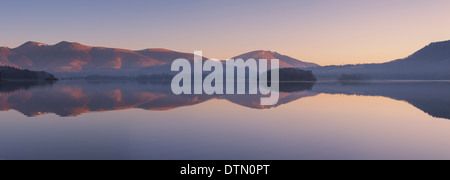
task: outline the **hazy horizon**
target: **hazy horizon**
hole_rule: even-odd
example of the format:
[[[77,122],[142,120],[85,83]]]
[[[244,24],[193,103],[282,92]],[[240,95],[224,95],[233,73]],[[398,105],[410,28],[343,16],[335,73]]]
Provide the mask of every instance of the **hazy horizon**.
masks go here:
[[[2,27],[2,41],[0,45],[14,48],[28,41],[32,41],[53,44],[63,41],[70,41],[92,46],[101,46],[136,50],[150,48],[162,48],[185,52],[191,52],[201,49],[206,57],[225,59],[254,50],[266,50],[275,51],[303,61],[312,62],[322,65],[333,65],[367,63],[379,63],[406,57],[430,43],[450,39],[450,24],[446,23],[450,15],[447,9],[450,2],[442,0],[430,1],[410,0],[382,1],[363,1],[349,0],[339,1],[323,0],[283,1],[275,3],[268,1],[238,1],[216,2],[198,0],[192,1],[147,1],[143,2],[105,1],[86,1],[68,2],[46,0],[38,2],[10,1],[4,2],[0,9],[0,16],[5,17]]]

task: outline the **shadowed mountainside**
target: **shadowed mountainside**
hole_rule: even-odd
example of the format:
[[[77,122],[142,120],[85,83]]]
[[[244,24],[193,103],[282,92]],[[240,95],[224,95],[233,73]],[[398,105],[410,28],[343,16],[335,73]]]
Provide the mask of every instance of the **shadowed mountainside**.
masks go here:
[[[337,79],[344,74],[357,74],[366,76],[372,79],[376,79],[381,80],[385,79],[408,80],[450,80],[450,41],[444,41],[442,42],[438,42],[432,43],[408,57],[406,58],[379,64],[365,64],[355,65],[333,66],[329,66],[310,68],[319,79]]]

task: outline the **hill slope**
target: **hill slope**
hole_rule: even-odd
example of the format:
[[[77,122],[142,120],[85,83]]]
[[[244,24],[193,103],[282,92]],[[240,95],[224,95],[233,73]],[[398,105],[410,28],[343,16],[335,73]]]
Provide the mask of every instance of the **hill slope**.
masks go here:
[[[336,79],[343,74],[356,74],[365,75],[373,79],[387,79],[410,80],[433,80],[450,79],[450,41],[445,41],[439,42],[432,43],[406,58],[378,64],[345,65],[343,66],[330,66],[310,68],[319,79]]]
[[[262,59],[267,59],[269,63],[271,59],[279,59],[280,63],[280,68],[294,68],[292,67],[299,68],[303,68],[318,67],[319,65],[314,63],[304,62],[285,55],[282,55],[276,52],[269,51],[265,51],[259,50],[261,51],[255,51],[243,54],[232,58],[233,59],[238,59],[240,58],[245,60],[249,59],[253,59],[257,60]]]

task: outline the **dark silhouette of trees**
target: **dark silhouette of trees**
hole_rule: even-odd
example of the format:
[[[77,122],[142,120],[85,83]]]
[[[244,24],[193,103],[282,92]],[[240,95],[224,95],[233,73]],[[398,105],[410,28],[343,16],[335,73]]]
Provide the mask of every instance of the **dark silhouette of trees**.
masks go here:
[[[297,68],[281,68],[283,69],[279,69],[279,77],[280,82],[301,82],[305,81],[310,82],[314,82],[317,80],[312,71],[299,69]],[[269,81],[271,78],[271,72],[270,69],[267,73]]]
[[[43,71],[32,71],[25,69],[26,70],[15,68],[16,67],[4,66],[0,66],[0,80],[40,80],[53,81],[57,80],[54,75],[51,74]]]

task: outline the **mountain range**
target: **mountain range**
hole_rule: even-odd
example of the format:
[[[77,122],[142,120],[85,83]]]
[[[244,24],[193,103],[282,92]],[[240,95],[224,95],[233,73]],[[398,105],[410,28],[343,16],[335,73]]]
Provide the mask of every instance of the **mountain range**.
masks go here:
[[[65,41],[52,45],[30,41],[16,48],[12,48],[4,47],[0,48],[0,65],[53,73],[59,77],[64,76],[78,76],[98,74],[99,75],[125,75],[154,74],[171,73],[170,68],[171,62],[178,58],[182,58],[193,61],[194,57],[193,53],[186,53],[174,51],[166,49],[147,49],[134,51],[124,49],[86,46],[79,43]],[[280,68],[298,68],[312,70],[314,74],[319,80],[328,79],[337,79],[343,75],[351,75],[349,77],[368,77],[372,79],[415,79],[419,80],[436,79],[450,79],[450,41],[443,41],[441,42],[434,42],[405,58],[391,61],[385,63],[369,64],[321,66],[317,64],[309,62],[304,62],[294,58],[271,51],[254,51],[233,57],[232,59],[250,59],[248,58],[258,59],[280,59]]]
[[[161,73],[165,71],[170,71],[171,62],[179,58],[183,58],[192,61],[195,56],[191,53],[186,53],[163,49],[146,49],[136,51],[116,48],[96,47],[88,46],[78,43],[65,41],[52,45],[30,41],[16,48],[1,47],[0,52],[0,65],[40,71],[45,71],[57,74],[112,74],[119,75],[137,73]],[[293,67],[306,68],[318,66],[317,64],[305,62],[274,52],[266,51],[256,51],[237,56],[235,58],[244,58],[251,57],[257,59],[263,58],[268,59],[280,58],[280,67]]]

